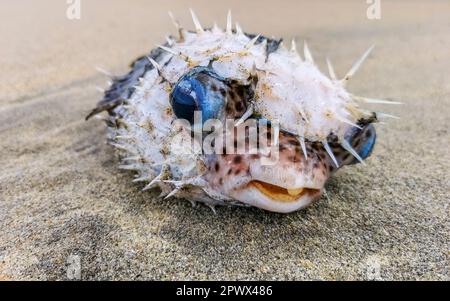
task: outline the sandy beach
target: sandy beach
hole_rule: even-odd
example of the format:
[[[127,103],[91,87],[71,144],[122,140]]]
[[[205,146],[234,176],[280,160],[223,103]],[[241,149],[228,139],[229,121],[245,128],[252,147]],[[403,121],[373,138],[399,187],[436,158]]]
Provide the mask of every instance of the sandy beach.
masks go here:
[[[74,278],[85,280],[371,280],[450,280],[450,182],[449,128],[450,116],[450,3],[446,1],[381,1],[381,20],[368,20],[366,1],[246,1],[223,1],[213,4],[209,1],[130,1],[82,0],[80,20],[68,20],[66,1],[1,1],[0,6],[0,67],[0,204],[0,280],[62,280]],[[349,85],[349,90],[358,95],[402,101],[402,106],[373,105],[373,109],[401,117],[377,126],[378,142],[367,164],[343,168],[328,183],[326,196],[306,210],[286,215],[270,213],[258,209],[218,207],[216,215],[205,205],[194,208],[186,201],[156,199],[157,193],[141,192],[142,185],[130,183],[134,175],[117,169],[118,162],[112,149],[105,143],[105,125],[96,119],[86,122],[84,118],[102,96],[96,87],[106,88],[108,79],[96,71],[96,65],[116,74],[127,73],[129,63],[164,41],[165,35],[177,33],[166,13],[170,9],[188,29],[193,27],[188,11],[189,6],[194,8],[205,27],[216,21],[224,27],[228,8],[232,9],[234,17],[247,32],[307,41],[317,64],[326,71],[326,56],[333,61],[337,74],[343,76],[366,49],[375,43],[376,49]],[[79,261],[81,272],[74,275],[69,272],[74,259]]]

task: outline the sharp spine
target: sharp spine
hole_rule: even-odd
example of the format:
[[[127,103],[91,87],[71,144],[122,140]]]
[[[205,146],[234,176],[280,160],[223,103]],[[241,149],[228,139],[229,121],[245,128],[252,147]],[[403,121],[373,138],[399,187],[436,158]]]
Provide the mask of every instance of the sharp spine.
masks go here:
[[[307,123],[309,122],[309,119],[302,107],[301,104],[297,103],[295,103],[296,106],[300,114]]]
[[[183,187],[178,187],[176,188],[169,193],[169,194],[164,197],[164,199],[168,199],[171,198],[171,197],[176,195],[182,188]]]
[[[142,160],[142,157],[138,156],[135,156],[131,157],[127,157],[122,159],[122,161],[138,161]]]
[[[172,21],[172,22],[176,28],[178,32],[179,36],[180,43],[184,41],[184,36],[183,29],[180,25],[179,23],[174,16],[170,10],[168,13],[170,18]]]
[[[146,176],[141,177],[137,178],[132,181],[134,183],[149,181],[150,179],[150,177]]]
[[[250,104],[247,110],[242,116],[235,124],[236,127],[242,124],[250,117],[251,117],[254,111],[254,109],[253,104]]]
[[[348,124],[355,127],[359,129],[361,129],[363,128],[350,120],[344,117],[337,115],[336,114],[336,118],[340,121],[344,123]]]
[[[115,78],[115,75],[114,75],[110,72],[107,71],[101,67],[97,66],[95,67],[96,71],[97,71],[102,74],[111,78]]]
[[[378,119],[378,117],[385,118],[401,119],[400,118],[400,117],[393,115],[381,112],[375,112]]]
[[[306,147],[305,138],[301,136],[299,136],[299,140],[304,156],[307,161],[308,156],[307,155],[307,151]]]
[[[296,39],[292,39],[291,44],[291,48],[290,50],[292,54],[297,56],[300,60],[300,61],[304,61],[303,60],[299,52],[298,51],[297,44],[295,40]]]
[[[249,76],[252,80],[252,86],[254,87],[255,82],[254,81],[255,78],[257,78],[258,72],[259,71],[256,65],[256,62],[254,61],[251,70],[250,68]]]
[[[97,114],[93,116],[93,118],[99,120],[107,122],[111,121],[109,117],[105,117],[99,114]]]
[[[166,36],[165,38],[169,46],[173,46],[174,42],[169,36]]]
[[[232,35],[232,17],[231,10],[229,10],[227,16],[227,20],[226,31],[227,35]]]
[[[243,31],[239,24],[237,22],[235,25],[236,30],[236,34],[239,35],[244,35]]]
[[[279,126],[274,126],[276,127],[273,127],[274,132],[273,136],[274,138],[273,146],[278,146],[279,144]]]
[[[216,216],[217,214],[217,213],[215,209],[215,206],[211,205],[207,205],[213,212]]]
[[[177,52],[174,50],[165,46],[161,45],[156,45],[163,50],[172,54],[178,56],[185,61],[189,63],[190,61],[189,57],[188,57],[179,51],[180,52]]]
[[[337,78],[332,64],[328,57],[326,59],[327,64],[330,77],[333,80],[337,80]]]
[[[204,30],[199,21],[194,11],[192,10],[194,9],[190,9],[191,17],[192,15],[193,22],[195,26],[196,30],[197,33],[200,34],[204,33]]]
[[[253,47],[260,37],[260,35],[258,35],[256,36],[248,42],[245,46],[246,49],[251,49],[249,48]]]
[[[144,88],[140,86],[134,86],[133,88],[136,90],[143,92],[145,91],[145,88]]]
[[[180,56],[183,55],[179,52],[177,52],[172,49],[162,45],[156,45],[160,48],[165,51],[170,53],[174,55]]]
[[[348,141],[344,140],[341,143],[342,147],[354,156],[358,161],[364,165],[365,165],[365,163],[361,157],[359,155],[352,147],[349,143]]]
[[[129,152],[133,154],[136,154],[135,151],[124,145],[115,143],[110,143],[110,145],[120,150]]]
[[[172,160],[168,159],[161,162],[158,162],[152,163],[151,167],[163,166],[163,167],[167,165],[168,164],[172,163]]]
[[[349,80],[349,79],[353,77],[353,76],[361,66],[362,64],[367,58],[373,49],[374,47],[374,45],[373,45],[363,54],[359,60],[355,62],[351,68],[347,73],[343,79],[341,81],[344,86]]]
[[[388,100],[380,99],[369,98],[352,95],[353,96],[351,97],[357,101],[374,104],[383,104],[398,105],[402,105],[405,103],[393,101]]]
[[[290,51],[293,53],[297,54],[298,53],[295,39],[292,39],[291,43],[291,47]]]
[[[364,113],[358,108],[351,104],[347,104],[346,107],[347,112],[353,116],[353,117],[358,118],[359,118],[360,115]]]
[[[169,165],[168,165],[164,163],[161,168],[161,170],[158,176],[154,177],[152,181],[145,187],[144,187],[142,191],[144,191],[148,190],[152,188],[159,182],[164,182],[162,181],[170,176],[169,173],[170,169]]]
[[[163,190],[157,197],[159,199],[163,198],[167,195],[166,191]]]
[[[325,149],[332,160],[337,168],[339,168],[339,165],[336,158],[329,145],[327,141],[325,140],[323,140],[322,143]]]
[[[153,179],[150,183],[143,188],[142,191],[146,191],[154,187],[155,187],[155,185],[159,182],[161,182],[161,174],[159,175]]]
[[[148,56],[147,57],[147,58],[149,61],[158,72],[161,73],[161,67],[155,60]]]
[[[163,73],[163,69],[162,68],[155,60],[150,57],[147,56],[147,58],[156,70],[157,70],[158,74],[160,77],[171,85],[173,85],[172,84]]]
[[[179,23],[176,19],[171,11],[168,11],[168,14],[172,22],[176,28],[178,32],[181,28],[181,27]]]
[[[135,164],[131,164],[129,165],[121,165],[117,168],[124,170],[129,170],[138,171],[140,170],[140,166]]]
[[[123,125],[124,127],[128,127],[137,126],[137,124],[133,122],[127,122],[125,119],[121,118],[116,120],[119,125]]]
[[[304,41],[304,53],[305,61],[307,61],[313,64],[314,62],[313,58],[310,51],[306,41]]]

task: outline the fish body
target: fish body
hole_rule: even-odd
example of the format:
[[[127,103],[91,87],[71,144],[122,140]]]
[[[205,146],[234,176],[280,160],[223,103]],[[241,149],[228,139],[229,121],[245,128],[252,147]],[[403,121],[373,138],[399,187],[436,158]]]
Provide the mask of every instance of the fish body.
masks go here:
[[[370,155],[376,140],[376,132],[372,123],[377,121],[377,114],[362,108],[360,103],[376,101],[352,95],[344,87],[370,52],[368,50],[343,79],[338,80],[330,63],[328,62],[330,76],[326,76],[318,69],[306,44],[302,58],[294,42],[288,50],[280,40],[244,33],[240,27],[232,30],[230,14],[226,30],[215,27],[204,30],[193,13],[195,31],[186,31],[175,21],[179,34],[178,38],[168,37],[167,42],[135,61],[127,75],[113,78],[113,83],[97,106],[87,118],[107,110],[108,140],[117,150],[122,162],[119,168],[135,171],[135,182],[145,182],[144,190],[159,188],[164,198],[174,197],[204,203],[209,206],[224,205],[255,206],[269,211],[287,213],[304,208],[320,198],[326,182],[340,167],[362,161]]]

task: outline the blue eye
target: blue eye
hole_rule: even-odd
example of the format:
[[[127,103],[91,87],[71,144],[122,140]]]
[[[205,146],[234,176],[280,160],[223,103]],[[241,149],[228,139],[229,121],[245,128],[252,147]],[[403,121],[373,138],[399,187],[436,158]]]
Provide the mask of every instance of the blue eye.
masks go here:
[[[179,118],[188,120],[192,124],[194,121],[194,111],[201,111],[203,123],[209,119],[221,119],[224,115],[224,111],[226,104],[226,98],[228,87],[225,79],[219,76],[207,67],[195,67],[181,78],[175,86],[170,97],[170,101],[175,115]]]
[[[366,124],[362,130],[355,127],[350,130],[346,133],[345,138],[347,141],[363,160],[370,156],[373,150],[374,146],[376,142],[376,132],[375,127],[371,124]],[[356,159],[352,162],[348,164],[359,163]]]
[[[366,159],[371,154],[375,144],[376,140],[376,132],[374,127],[371,123],[362,131],[360,145],[359,155],[360,155],[362,159]]]

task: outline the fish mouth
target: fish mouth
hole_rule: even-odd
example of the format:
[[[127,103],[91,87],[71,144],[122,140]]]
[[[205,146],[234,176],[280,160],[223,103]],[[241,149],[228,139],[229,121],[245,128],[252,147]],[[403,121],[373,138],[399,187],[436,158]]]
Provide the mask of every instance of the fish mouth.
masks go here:
[[[248,183],[248,186],[256,188],[260,192],[269,198],[275,201],[285,203],[289,203],[298,201],[302,197],[308,194],[313,194],[321,191],[319,189],[315,189],[302,187],[298,188],[290,188],[290,189],[279,186],[265,182],[260,181],[256,180],[253,180]]]

